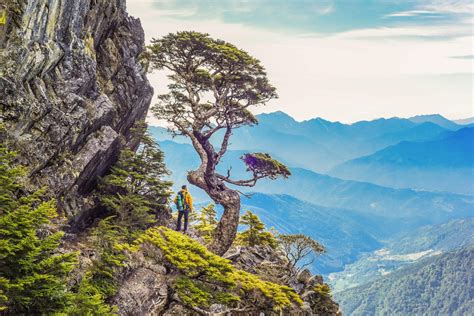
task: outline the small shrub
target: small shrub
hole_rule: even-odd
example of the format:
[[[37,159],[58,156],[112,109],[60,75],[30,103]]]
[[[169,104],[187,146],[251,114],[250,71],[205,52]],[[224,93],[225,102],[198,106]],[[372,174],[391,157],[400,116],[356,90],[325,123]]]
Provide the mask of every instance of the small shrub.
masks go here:
[[[325,252],[324,246],[306,235],[298,234],[294,234],[290,235],[278,235],[278,242],[281,249],[285,255],[288,263],[287,268],[290,275],[296,275],[307,266],[311,265],[314,261],[316,255]]]
[[[216,228],[218,222],[216,218],[217,213],[215,209],[215,204],[209,204],[208,206],[204,207],[195,215],[195,219],[193,219],[195,222],[194,227],[198,232],[200,236],[204,239],[206,243],[212,242],[214,232]],[[192,212],[190,215],[195,213]],[[191,222],[191,217],[190,220]]]
[[[249,246],[264,245],[268,245],[273,248],[277,248],[277,240],[271,232],[266,231],[265,226],[261,221],[258,216],[250,211],[247,211],[241,218],[240,224],[247,226],[247,230],[244,231],[238,234],[237,239],[237,243],[243,245]]]
[[[328,284],[324,283],[325,284],[318,284],[314,287],[314,291],[324,297],[330,297],[331,295],[331,290]]]

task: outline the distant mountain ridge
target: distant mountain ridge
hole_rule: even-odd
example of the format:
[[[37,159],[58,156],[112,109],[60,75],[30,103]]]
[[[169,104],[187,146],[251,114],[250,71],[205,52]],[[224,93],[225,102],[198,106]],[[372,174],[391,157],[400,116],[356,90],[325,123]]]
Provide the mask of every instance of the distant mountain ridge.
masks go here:
[[[345,180],[317,173],[301,168],[290,168],[292,173],[288,179],[270,180],[262,179],[251,191],[269,194],[287,194],[304,201],[330,208],[351,209],[361,213],[384,218],[390,224],[383,229],[390,235],[390,229],[397,230],[402,223],[407,229],[423,225],[439,223],[450,218],[457,218],[471,215],[474,204],[474,197],[445,193],[424,192],[407,189],[395,189],[365,182]],[[186,182],[187,171],[198,167],[199,161],[196,153],[191,145],[175,143],[171,141],[160,142],[161,147],[165,154],[165,162],[172,171],[172,179],[177,189],[179,185]],[[250,175],[245,171],[245,167],[239,157],[246,151],[229,151],[225,157],[220,168],[220,172],[225,172],[229,166],[232,166],[232,178],[246,178]],[[191,193],[200,201],[208,200],[207,196],[197,188],[191,187]]]
[[[303,168],[318,172],[326,172],[335,166],[348,160],[371,154],[388,146],[396,144],[401,141],[424,141],[432,139],[444,132],[452,131],[427,120],[418,123],[408,119],[399,118],[379,119],[368,121],[362,121],[351,124],[345,124],[338,122],[333,122],[319,118],[299,122],[282,111],[273,113],[256,115],[259,122],[257,126],[243,127],[235,130],[229,147],[234,150],[256,150],[265,151],[280,157],[288,162],[291,166]],[[185,137],[172,138],[163,127],[149,127],[152,133],[158,141],[171,140],[180,143],[190,143]]]
[[[404,141],[376,152],[370,155],[351,160],[335,167],[328,173],[334,176],[346,179],[362,181],[398,188],[416,188],[434,191],[448,191],[463,194],[474,194],[474,127],[466,127],[454,132],[445,133],[446,138],[423,142],[414,142]]]
[[[363,275],[364,266],[357,268],[358,259],[386,246],[387,241],[396,236],[405,235],[426,225],[441,225],[451,220],[459,220],[473,215],[474,196],[454,194],[449,192],[432,192],[420,190],[393,188],[364,181],[346,180],[316,172],[305,166],[316,166],[326,159],[326,166],[345,157],[367,152],[369,156],[402,144],[416,143],[414,150],[421,144],[444,142],[448,145],[465,144],[471,135],[464,130],[449,130],[429,121],[417,123],[407,119],[392,118],[358,122],[350,125],[320,119],[298,122],[284,113],[258,115],[260,122],[258,126],[236,129],[231,139],[231,146],[219,167],[219,172],[224,173],[232,166],[231,178],[244,179],[250,176],[240,158],[246,152],[268,152],[291,168],[292,175],[287,179],[263,180],[246,193],[253,193],[252,199],[242,198],[242,211],[249,209],[259,215],[268,227],[274,226],[280,231],[288,233],[304,233],[324,243],[328,248],[328,253],[321,256],[313,267],[313,271],[317,271],[325,275],[343,270],[346,266],[353,267]],[[187,172],[198,167],[199,159],[194,149],[187,139],[181,136],[172,139],[164,128],[151,127],[150,131],[158,141],[165,154],[165,162],[171,171],[175,189],[186,182]],[[469,160],[449,150],[432,156],[433,164],[447,160],[455,161],[459,164],[468,164]],[[202,190],[190,186],[191,193],[198,203],[208,202],[209,198]],[[411,159],[411,164],[426,166],[426,159]],[[385,259],[387,269],[399,267]],[[367,266],[367,278],[371,268]]]
[[[325,275],[331,272],[340,271],[345,264],[353,262],[359,253],[378,249],[381,244],[376,238],[365,230],[366,225],[376,225],[376,221],[369,216],[361,216],[349,210],[324,207],[299,200],[289,195],[271,195],[259,193],[252,193],[250,198],[242,197],[242,211],[250,210],[259,216],[268,227],[275,227],[280,233],[305,234],[324,244],[327,249],[327,253],[320,255],[313,265],[312,271]]]
[[[430,114],[426,115],[419,115],[408,118],[411,121],[417,123],[421,123],[430,122],[438,125],[446,129],[451,130],[457,130],[461,128],[463,126],[458,125],[457,123],[447,119],[444,117],[438,114]]]
[[[455,120],[454,121],[455,123],[459,125],[469,125],[474,124],[474,117],[470,117],[468,118],[461,119]]]

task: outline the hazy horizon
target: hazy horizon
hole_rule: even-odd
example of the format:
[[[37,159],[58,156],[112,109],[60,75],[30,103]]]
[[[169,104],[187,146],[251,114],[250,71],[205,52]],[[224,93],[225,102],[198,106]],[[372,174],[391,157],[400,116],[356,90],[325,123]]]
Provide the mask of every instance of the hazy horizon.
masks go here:
[[[278,113],[283,113],[287,115],[296,121],[299,122],[309,121],[317,119],[322,119],[334,123],[340,123],[350,125],[355,124],[359,122],[379,120],[380,119],[385,119],[385,120],[397,118],[400,119],[409,119],[415,117],[413,116],[405,117],[398,116],[382,117],[371,118],[367,119],[363,119],[351,122],[344,122],[340,120],[332,120],[322,117],[312,117],[304,119],[298,119],[283,110],[276,110],[269,112],[260,112],[256,115],[260,115],[264,114],[268,115]],[[418,116],[423,116],[440,115],[445,118],[459,125],[468,125],[471,123],[458,123],[455,121],[474,119],[474,117],[472,116],[462,118],[452,119],[446,117],[438,113],[426,113],[424,114],[418,114],[414,116]],[[150,126],[165,127],[166,124],[161,123],[156,120],[150,120],[149,118],[148,122]]]

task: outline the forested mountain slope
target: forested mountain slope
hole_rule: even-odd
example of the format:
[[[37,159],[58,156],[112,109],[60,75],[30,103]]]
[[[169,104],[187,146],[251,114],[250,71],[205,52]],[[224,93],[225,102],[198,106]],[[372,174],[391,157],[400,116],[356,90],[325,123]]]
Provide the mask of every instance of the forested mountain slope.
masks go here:
[[[472,315],[474,311],[474,299],[473,286],[474,276],[472,266],[474,259],[474,244],[467,247],[438,256],[425,259],[418,263],[409,266],[367,284],[338,293],[336,297],[345,314],[356,315],[414,315],[418,314],[429,315]]]
[[[281,233],[294,234],[302,234],[312,237],[325,245],[327,252],[319,256],[312,266],[312,271],[325,275],[331,272],[340,271],[345,265],[354,261],[360,253],[371,251],[379,248],[382,244],[366,230],[366,226],[374,226],[378,225],[377,219],[370,216],[362,216],[350,210],[337,209],[324,207],[299,200],[289,195],[269,195],[258,193],[254,193],[248,198],[243,199],[242,210],[250,210],[258,215],[268,227],[273,227]]]
[[[331,274],[329,277],[333,290],[337,292],[352,287],[364,284],[385,275],[430,256],[437,255],[457,249],[474,243],[474,218],[470,217],[465,219],[453,220],[437,225],[433,225],[425,226],[413,231],[395,236],[384,243],[383,248],[377,249],[376,251],[364,254],[353,263],[346,265],[343,271]]]

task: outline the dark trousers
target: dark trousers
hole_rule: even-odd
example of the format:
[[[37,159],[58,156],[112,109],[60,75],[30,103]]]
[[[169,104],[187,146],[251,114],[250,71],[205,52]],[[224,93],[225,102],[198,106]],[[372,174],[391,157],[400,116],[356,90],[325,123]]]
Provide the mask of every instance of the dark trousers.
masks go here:
[[[188,222],[189,210],[185,210],[183,211],[179,211],[178,214],[177,229],[175,230],[180,231],[181,229],[181,223],[183,215],[184,215],[184,231],[186,231],[188,226]]]

